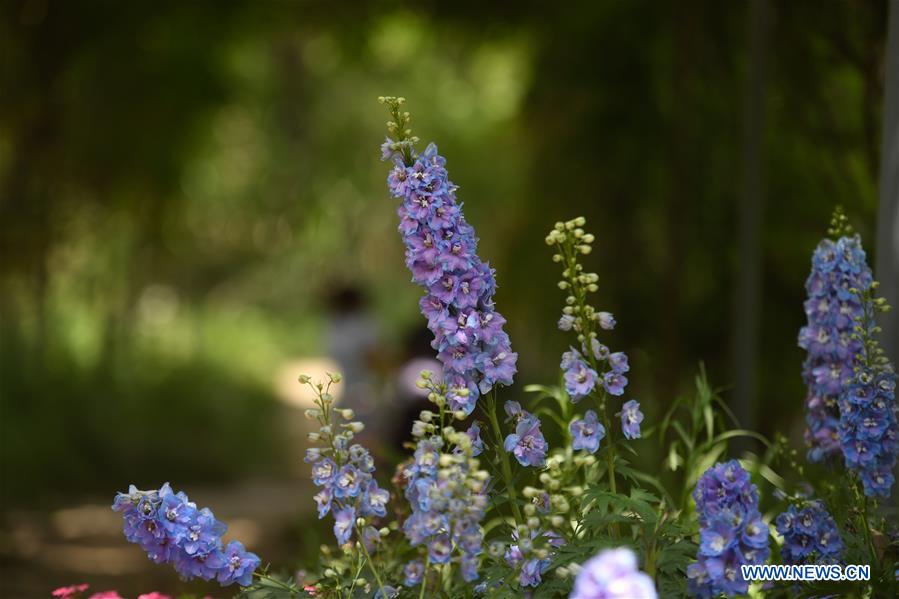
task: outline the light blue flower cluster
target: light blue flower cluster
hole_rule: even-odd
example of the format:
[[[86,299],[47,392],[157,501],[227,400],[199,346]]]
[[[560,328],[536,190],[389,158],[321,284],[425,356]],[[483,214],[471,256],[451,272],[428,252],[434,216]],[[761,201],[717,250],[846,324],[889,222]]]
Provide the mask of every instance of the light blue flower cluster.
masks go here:
[[[769,527],[762,519],[758,509],[758,494],[756,486],[751,483],[749,475],[735,459],[711,467],[701,476],[693,493],[700,527],[700,545],[696,561],[688,566],[689,591],[695,596],[702,598],[716,597],[722,594],[729,596],[742,595],[748,591],[748,584],[742,576],[741,566],[745,564],[754,565],[764,563],[769,554]]]
[[[380,488],[373,476],[375,470],[373,458],[365,448],[352,442],[354,435],[363,429],[363,423],[352,421],[354,413],[348,409],[337,410],[333,406],[333,399],[329,392],[331,383],[340,382],[340,374],[330,374],[328,384],[311,383],[309,377],[304,375],[300,377],[300,382],[309,385],[316,395],[318,408],[307,410],[307,416],[316,419],[320,426],[319,432],[309,434],[310,440],[324,443],[322,447],[307,448],[304,461],[311,464],[313,484],[322,488],[314,495],[319,519],[324,518],[330,511],[334,518],[333,532],[339,545],[349,543],[355,529],[361,532],[361,539],[368,547],[379,540],[378,530],[370,525],[360,525],[356,519],[371,519],[385,516],[390,494],[384,489]]]
[[[565,541],[558,533],[550,530],[544,531],[523,529],[523,535],[517,529],[512,532],[513,543],[505,550],[504,559],[509,566],[517,570],[519,586],[526,588],[538,586],[542,581],[542,575],[548,570],[551,563],[551,555],[554,550],[564,545]]]
[[[825,239],[820,242],[812,257],[812,270],[805,284],[808,296],[804,305],[808,323],[799,331],[799,346],[808,351],[803,366],[802,376],[807,386],[805,439],[809,447],[808,459],[813,462],[822,462],[840,455],[838,428],[840,418],[838,400],[843,387],[852,377],[856,357],[861,348],[859,342],[852,337],[854,323],[861,310],[860,298],[851,290],[867,289],[872,281],[872,273],[866,262],[865,254],[859,237],[844,235],[836,241]]]
[[[488,392],[496,384],[511,385],[516,371],[517,354],[512,352],[509,338],[503,329],[505,319],[495,310],[493,298],[496,287],[494,271],[477,256],[477,239],[471,226],[467,223],[455,198],[456,187],[447,177],[445,161],[432,143],[417,157],[409,144],[402,145],[403,151],[390,150],[398,145],[388,138],[383,157],[393,160],[394,166],[387,179],[391,195],[402,200],[398,210],[400,221],[399,229],[406,247],[406,263],[412,274],[412,280],[427,290],[419,304],[434,338],[433,344],[444,367],[445,381],[450,388],[467,389],[468,395],[450,393],[448,397],[451,409],[472,413],[479,394]]]
[[[857,473],[861,480],[867,496],[889,497],[894,481],[893,473],[899,449],[895,397],[896,377],[889,363],[874,364],[871,360],[859,360],[860,364],[851,382],[845,387],[840,399],[839,438],[846,466]],[[873,314],[866,312],[868,322],[859,322],[860,326],[868,328],[868,335],[873,334],[874,321]]]
[[[622,352],[610,352],[608,348],[593,337],[590,341],[590,352],[597,362],[601,364],[605,363],[609,369],[600,376],[588,363],[586,347],[583,353],[573,347],[563,354],[560,367],[564,372],[565,389],[575,403],[592,393],[598,381],[609,395],[619,396],[623,394],[628,382],[625,374],[629,369],[627,356]]]
[[[549,446],[541,430],[539,418],[523,409],[517,401],[505,401],[504,407],[508,420],[515,422],[515,432],[506,436],[504,443],[504,449],[513,455],[522,466],[530,466],[541,467],[545,465],[546,456]]]
[[[580,567],[569,599],[657,599],[657,595],[654,583],[651,577],[638,569],[636,555],[631,549],[624,547],[619,548],[603,550]]]
[[[441,427],[433,421],[434,415],[426,411],[412,433],[419,437],[412,461],[400,467],[401,477],[405,485],[405,495],[413,511],[403,524],[404,533],[413,547],[426,546],[429,563],[436,565],[458,562],[462,577],[466,582],[476,581],[483,547],[483,532],[481,526],[487,507],[486,487],[489,477],[486,471],[480,470],[475,456],[484,448],[477,425],[462,433],[450,427]],[[405,583],[410,586],[419,584],[425,574],[424,564],[417,558],[404,566]],[[437,396],[438,388],[435,384],[432,388],[432,394]],[[447,400],[442,396],[438,396],[439,403]]]
[[[167,482],[159,490],[141,491],[131,484],[127,493],[118,493],[111,508],[123,514],[125,536],[128,541],[139,545],[154,563],[170,563],[184,579],[200,578],[206,580],[216,580],[224,586],[236,583],[244,587],[252,584],[253,573],[260,564],[259,556],[247,551],[240,542],[234,540],[224,547],[221,538],[228,526],[216,519],[209,508],[200,509],[182,492],[175,493]]]
[[[809,501],[803,506],[790,505],[786,511],[778,516],[775,523],[778,533],[783,536],[784,542],[781,550],[782,562],[789,565],[800,564],[830,564],[839,563],[844,546],[837,525],[821,501]]]

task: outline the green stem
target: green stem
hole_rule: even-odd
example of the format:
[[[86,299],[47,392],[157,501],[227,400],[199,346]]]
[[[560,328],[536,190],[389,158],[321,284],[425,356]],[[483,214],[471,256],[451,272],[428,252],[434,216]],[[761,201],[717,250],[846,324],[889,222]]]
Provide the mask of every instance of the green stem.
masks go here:
[[[278,587],[287,591],[291,593],[291,597],[292,596],[298,593],[298,589],[293,585],[272,577],[267,574],[258,572],[254,572],[254,576],[258,578],[261,581],[266,581],[273,584]]]
[[[560,244],[556,246],[565,259],[568,272],[567,276],[570,292],[575,298],[579,315],[583,320],[583,328],[578,332],[584,337],[585,355],[594,371],[599,372],[597,361],[589,345],[594,325],[586,320],[587,292],[586,287],[578,283],[576,266],[577,262],[576,251],[567,244]],[[615,446],[612,426],[606,412],[606,393],[604,388],[597,397],[599,412],[606,428],[608,448],[606,453],[610,490],[613,494],[617,494],[617,486],[615,472]],[[620,530],[617,522],[613,522],[610,527],[613,538],[618,539]],[[603,384],[597,381],[597,385]]]
[[[384,587],[373,561],[362,539],[362,533],[357,523],[355,527],[359,541],[357,541],[361,546],[367,560],[370,569],[375,578],[382,597],[387,597]]]
[[[426,558],[423,574],[422,577],[421,587],[419,595],[419,599],[423,599],[424,597],[426,587],[428,578],[428,571],[430,563],[430,556],[428,551]]]
[[[606,453],[607,457],[609,482],[611,494],[617,494],[617,490],[614,463],[614,444],[609,437],[609,447]],[[613,522],[610,527],[613,538],[617,540],[620,533],[617,521]],[[606,429],[610,430],[611,426]]]
[[[355,590],[356,582],[359,578],[364,564],[360,555],[359,557],[356,573],[354,575],[352,584],[348,592],[348,596],[351,597],[353,596],[353,591]]]
[[[492,393],[488,395],[489,399],[488,404],[488,414],[496,441],[496,450],[500,457],[501,467],[504,480],[509,497],[515,521],[517,525],[524,522],[518,503],[516,490],[512,481],[512,475],[511,468],[507,453],[503,444],[502,432],[497,418],[494,394]]]
[[[879,571],[879,561],[870,531],[870,527],[868,521],[868,498],[859,493],[857,485],[855,488],[857,498],[861,501],[862,505],[861,516],[862,527],[864,532],[864,536],[870,553],[872,564],[873,562]]]

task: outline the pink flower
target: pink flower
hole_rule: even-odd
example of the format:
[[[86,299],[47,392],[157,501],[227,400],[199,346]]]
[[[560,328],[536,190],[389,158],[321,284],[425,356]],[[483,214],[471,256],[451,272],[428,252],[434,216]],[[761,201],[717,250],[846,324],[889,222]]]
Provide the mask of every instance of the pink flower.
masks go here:
[[[61,599],[70,599],[76,596],[76,595],[85,591],[89,588],[89,584],[81,584],[57,588],[52,592],[52,596]]]
[[[125,599],[114,590],[92,594],[88,599]]]
[[[173,599],[169,596],[155,591],[153,592],[139,595],[137,599]]]

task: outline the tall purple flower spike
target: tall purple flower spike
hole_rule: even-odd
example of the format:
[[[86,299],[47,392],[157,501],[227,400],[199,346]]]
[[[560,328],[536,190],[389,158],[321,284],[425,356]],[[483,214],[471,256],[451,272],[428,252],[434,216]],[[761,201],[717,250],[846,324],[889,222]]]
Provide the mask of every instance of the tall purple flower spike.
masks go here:
[[[494,308],[493,296],[496,288],[494,271],[477,256],[477,239],[471,226],[466,222],[455,196],[457,188],[447,177],[444,160],[433,143],[419,156],[410,151],[411,165],[404,161],[402,153],[388,151],[392,141],[388,139],[383,157],[395,162],[387,180],[391,195],[403,201],[398,208],[399,226],[406,248],[406,264],[412,274],[412,280],[426,290],[419,304],[434,336],[433,344],[444,367],[445,382],[452,389],[467,389],[468,395],[452,391],[447,395],[450,407],[470,415],[480,394],[489,392],[495,384],[510,385],[516,372],[517,353],[512,352],[508,335],[503,330],[504,318]]]
[[[850,292],[851,289],[867,289],[872,281],[872,273],[867,265],[859,236],[842,236],[835,242],[829,239],[821,240],[813,255],[811,272],[806,282],[808,298],[804,304],[808,323],[800,330],[798,344],[808,353],[803,365],[802,376],[807,386],[805,439],[808,446],[808,459],[812,462],[823,462],[840,456],[841,452],[838,430],[840,418],[838,399],[845,384],[852,379],[855,358],[861,349],[860,343],[851,337],[856,318],[861,310],[861,302],[858,296]]]

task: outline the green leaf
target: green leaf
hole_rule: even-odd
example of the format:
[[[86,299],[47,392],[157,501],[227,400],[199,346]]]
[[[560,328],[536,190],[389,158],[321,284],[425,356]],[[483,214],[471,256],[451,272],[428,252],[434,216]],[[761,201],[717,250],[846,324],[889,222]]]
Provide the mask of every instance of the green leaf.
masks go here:
[[[668,466],[671,471],[676,471],[678,467],[684,464],[684,459],[678,454],[677,447],[679,442],[676,440],[669,445],[669,450],[668,454],[667,459]]]
[[[756,439],[763,443],[766,447],[770,447],[771,445],[770,441],[762,435],[753,431],[742,429],[733,429],[724,432],[716,436],[710,443],[710,445],[714,445],[720,442],[737,437],[747,437]]]

